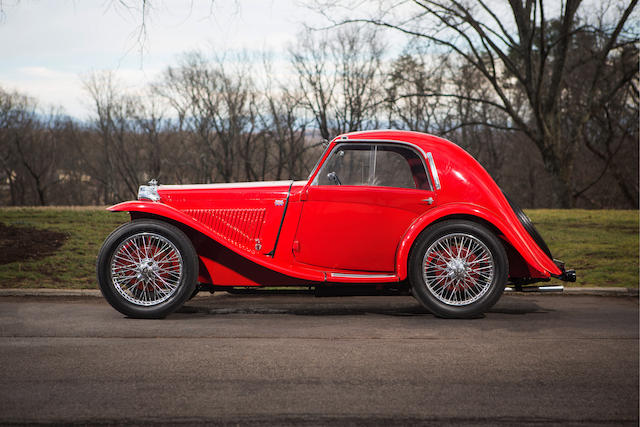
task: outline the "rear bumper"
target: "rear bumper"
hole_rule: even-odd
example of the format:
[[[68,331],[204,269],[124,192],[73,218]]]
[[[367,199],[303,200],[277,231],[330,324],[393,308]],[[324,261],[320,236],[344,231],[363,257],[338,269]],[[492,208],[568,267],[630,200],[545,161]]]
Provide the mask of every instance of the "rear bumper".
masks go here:
[[[563,281],[568,282],[576,282],[576,274],[575,270],[567,270],[565,267],[565,263],[562,261],[554,259],[555,260],[553,260],[557,267],[561,270],[561,274],[559,275],[551,275],[554,277]]]
[[[515,279],[511,281],[511,286],[506,287],[504,291],[529,292],[563,292],[564,286],[560,285],[538,286],[531,286],[532,283],[539,282],[548,282],[551,278],[543,279],[528,279]],[[550,276],[566,282],[576,282],[576,275],[575,270],[566,270],[564,262],[554,259],[553,262],[561,272],[560,274],[553,274]]]

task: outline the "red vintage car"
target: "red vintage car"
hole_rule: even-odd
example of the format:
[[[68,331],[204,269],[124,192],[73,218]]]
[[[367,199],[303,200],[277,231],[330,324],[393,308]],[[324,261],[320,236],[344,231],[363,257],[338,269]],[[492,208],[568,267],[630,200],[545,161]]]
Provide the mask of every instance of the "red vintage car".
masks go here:
[[[130,317],[157,318],[172,313],[199,290],[233,290],[239,287],[306,286],[325,293],[342,289],[407,290],[435,315],[443,317],[474,317],[486,311],[499,299],[507,284],[518,290],[545,288],[527,285],[552,278],[575,282],[575,272],[556,261],[526,215],[509,200],[479,163],[457,145],[435,136],[412,132],[386,130],[349,133],[336,137],[327,147],[308,180],[225,184],[140,186],[138,200],[117,204],[108,210],[129,212],[132,220],[114,231],[105,241],[97,259],[97,277],[103,295],[114,308]]]

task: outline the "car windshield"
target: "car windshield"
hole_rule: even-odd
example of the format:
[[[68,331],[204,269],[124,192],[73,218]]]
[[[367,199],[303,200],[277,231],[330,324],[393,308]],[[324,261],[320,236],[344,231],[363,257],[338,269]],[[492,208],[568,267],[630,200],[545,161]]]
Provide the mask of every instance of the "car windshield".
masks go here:
[[[331,144],[326,144],[321,155],[319,157],[316,163],[312,169],[308,177],[308,180],[310,180],[313,175],[318,167],[319,167],[321,161],[324,157],[327,152],[328,151]]]

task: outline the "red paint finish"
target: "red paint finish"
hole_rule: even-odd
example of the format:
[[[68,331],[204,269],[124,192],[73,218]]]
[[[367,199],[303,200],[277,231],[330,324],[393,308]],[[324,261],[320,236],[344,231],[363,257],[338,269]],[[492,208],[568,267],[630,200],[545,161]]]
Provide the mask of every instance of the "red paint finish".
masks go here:
[[[265,208],[259,208],[257,209],[185,209],[184,212],[192,217],[197,221],[202,223],[213,231],[225,237],[234,244],[248,251],[254,252],[258,250],[256,246],[261,247],[260,238],[266,210]]]
[[[311,282],[381,283],[402,280],[407,277],[407,264],[412,245],[418,236],[433,223],[454,216],[467,218],[490,226],[505,243],[509,257],[511,278],[546,278],[563,273],[536,244],[521,224],[498,187],[488,174],[468,153],[449,141],[421,133],[398,131],[370,131],[342,135],[333,140],[308,181],[225,184],[181,186],[163,185],[158,187],[159,203],[145,200],[128,202],[110,207],[111,211],[130,211],[133,217],[147,216],[162,217],[182,225],[192,239],[200,257],[200,280],[223,286],[298,285]],[[376,180],[338,185],[319,172],[327,161],[340,164],[337,156],[349,157],[347,153],[355,147],[377,146],[387,154],[403,147],[416,154],[403,165],[414,175],[403,181],[404,188],[377,181],[376,162],[366,165],[366,155],[360,153],[360,166]],[[429,165],[427,153],[432,155],[435,171]],[[339,179],[354,180],[341,171]]]
[[[237,253],[222,245],[210,239],[207,241],[202,241],[197,245],[196,249],[201,261],[209,275],[209,280],[202,283],[210,283],[217,286],[279,286],[296,285],[301,286],[309,282],[294,277],[279,273],[275,271],[252,262]]]
[[[207,228],[217,238],[251,253],[256,254],[261,253],[265,254],[272,250],[284,209],[284,205],[289,189],[290,181],[277,182],[251,185],[246,183],[233,186],[225,184],[182,186],[160,186],[158,191],[162,202],[179,210]]]
[[[433,194],[427,191],[384,187],[338,186],[311,186],[304,204],[296,237],[300,244],[299,252],[294,256],[297,262],[333,269],[376,271],[393,273],[395,269],[395,260],[396,250],[405,231],[414,220],[429,207],[423,200]]]

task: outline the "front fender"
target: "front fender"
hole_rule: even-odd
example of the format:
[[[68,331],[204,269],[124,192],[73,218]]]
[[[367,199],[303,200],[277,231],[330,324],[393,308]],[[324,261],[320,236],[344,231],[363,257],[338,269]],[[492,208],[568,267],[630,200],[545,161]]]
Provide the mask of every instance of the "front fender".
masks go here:
[[[127,211],[125,212],[138,212],[150,214],[176,221],[201,233],[247,259],[257,264],[283,274],[294,277],[312,281],[325,281],[324,273],[293,268],[289,265],[284,265],[275,261],[271,258],[267,258],[251,252],[244,250],[231,242],[223,235],[211,229],[206,227],[188,215],[172,207],[160,202],[144,201],[128,201],[106,208],[110,211],[115,212]]]
[[[521,255],[532,271],[534,277],[547,278],[551,275],[558,275],[563,274],[552,260],[543,252],[519,222],[515,222],[511,217],[499,215],[481,206],[468,203],[451,203],[433,208],[417,218],[407,230],[398,248],[396,259],[396,270],[400,279],[405,279],[408,274],[408,263],[411,247],[422,231],[431,224],[446,217],[463,215],[478,218],[491,224],[501,232],[504,239]]]
[[[210,233],[200,224],[182,212],[170,206],[159,202],[145,201],[127,201],[108,207],[107,210],[114,212],[140,212],[147,213],[171,219],[184,224],[205,234],[209,235]]]

